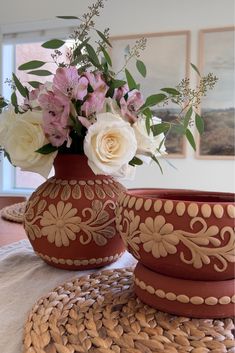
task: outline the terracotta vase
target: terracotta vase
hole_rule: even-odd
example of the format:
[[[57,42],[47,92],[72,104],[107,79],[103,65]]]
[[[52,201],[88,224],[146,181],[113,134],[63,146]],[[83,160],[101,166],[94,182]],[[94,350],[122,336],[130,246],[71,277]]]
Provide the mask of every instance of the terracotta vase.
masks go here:
[[[24,220],[24,227],[29,239],[36,254],[49,264],[56,267],[72,270],[82,270],[104,266],[113,262],[118,259],[124,250],[124,245],[122,240],[115,227],[115,216],[114,211],[116,206],[117,198],[121,191],[125,190],[123,186],[111,178],[104,176],[96,176],[88,166],[86,157],[82,155],[59,154],[55,160],[55,176],[49,179],[38,188],[31,196],[27,204]]]
[[[174,314],[192,317],[227,317],[234,314],[235,292],[234,268],[235,256],[235,238],[234,225],[235,211],[234,194],[183,190],[174,190],[145,189],[141,190],[129,190],[120,195],[116,212],[117,228],[123,239],[127,248],[138,261],[135,271],[135,292],[146,303],[160,310]]]

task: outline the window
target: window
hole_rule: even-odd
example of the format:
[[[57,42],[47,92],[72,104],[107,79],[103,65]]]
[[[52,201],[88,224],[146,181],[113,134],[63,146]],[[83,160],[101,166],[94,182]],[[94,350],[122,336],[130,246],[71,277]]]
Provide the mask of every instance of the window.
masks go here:
[[[11,78],[13,71],[24,85],[29,80],[34,81],[38,81],[43,83],[50,79],[50,76],[41,76],[29,75],[25,72],[17,69],[20,65],[31,60],[41,60],[47,62],[44,68],[54,73],[57,67],[50,55],[55,51],[42,48],[41,44],[47,40],[53,38],[64,38],[68,37],[67,33],[71,33],[72,28],[66,28],[62,30],[35,31],[7,34],[3,35],[2,51],[2,69],[2,88],[0,91],[5,98],[10,99],[11,93],[11,89],[10,85],[6,83],[6,80]],[[0,193],[10,192],[19,193],[29,193],[44,181],[44,178],[35,173],[25,172],[20,171],[20,169],[12,167],[10,163],[0,153]],[[23,97],[18,97],[19,101],[23,101]],[[71,41],[69,39],[67,46],[71,45]],[[66,48],[62,50],[64,55]],[[52,171],[50,175],[53,175],[53,169]]]

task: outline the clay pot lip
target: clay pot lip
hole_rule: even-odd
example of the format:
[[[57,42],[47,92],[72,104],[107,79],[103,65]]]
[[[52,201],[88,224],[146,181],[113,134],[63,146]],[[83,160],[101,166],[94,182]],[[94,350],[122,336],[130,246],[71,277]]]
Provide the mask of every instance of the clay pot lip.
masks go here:
[[[181,202],[188,203],[205,204],[213,205],[218,204],[227,205],[231,204],[235,205],[235,194],[227,192],[208,191],[200,190],[183,189],[151,188],[134,188],[126,190],[126,195],[133,196],[144,199],[149,199],[156,200],[156,199],[165,201],[167,200],[172,201],[175,203]]]

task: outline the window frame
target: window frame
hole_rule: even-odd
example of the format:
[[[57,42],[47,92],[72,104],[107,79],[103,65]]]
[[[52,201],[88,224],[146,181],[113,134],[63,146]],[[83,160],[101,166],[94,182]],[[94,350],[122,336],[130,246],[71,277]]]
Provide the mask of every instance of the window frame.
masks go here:
[[[51,20],[22,23],[9,24],[0,26],[0,56],[1,60],[0,71],[0,91],[4,96],[4,92],[10,90],[4,82],[4,77],[11,77],[11,73],[15,70],[15,49],[14,45],[22,43],[36,42],[39,41],[43,42],[53,38],[66,38],[78,24],[78,22],[74,20],[67,21],[59,19]],[[0,195],[23,195],[28,196],[35,190],[32,188],[21,188],[15,187],[15,169],[4,156],[2,151],[0,154]],[[11,69],[4,67],[4,57],[3,46],[8,44],[12,45],[11,60]],[[7,75],[2,73],[7,70]]]

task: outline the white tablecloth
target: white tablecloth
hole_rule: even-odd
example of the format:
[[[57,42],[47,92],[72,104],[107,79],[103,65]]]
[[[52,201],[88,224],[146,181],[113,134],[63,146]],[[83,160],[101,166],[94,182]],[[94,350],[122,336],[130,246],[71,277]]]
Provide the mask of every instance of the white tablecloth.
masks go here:
[[[0,248],[0,353],[22,353],[22,347],[23,327],[28,314],[34,304],[40,297],[45,295],[51,290],[68,279],[95,271],[67,271],[54,268],[48,265],[35,255],[28,240],[23,240],[16,243],[4,246]],[[118,261],[106,267],[106,269],[126,267],[135,265],[136,261],[127,251]]]

